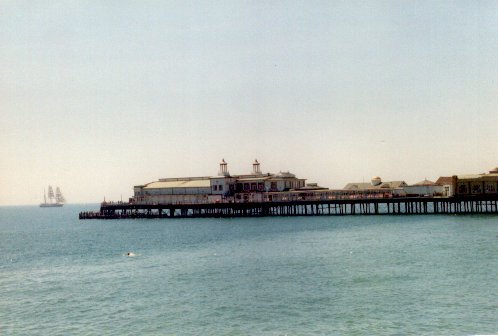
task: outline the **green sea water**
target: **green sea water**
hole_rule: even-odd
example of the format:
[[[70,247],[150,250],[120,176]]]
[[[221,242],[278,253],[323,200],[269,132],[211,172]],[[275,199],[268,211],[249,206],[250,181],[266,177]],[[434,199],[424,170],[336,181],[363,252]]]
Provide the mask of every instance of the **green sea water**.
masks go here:
[[[299,217],[216,219],[98,220],[77,220],[80,211],[97,209],[97,205],[67,205],[62,208],[0,207],[0,335],[451,335],[498,334],[498,216],[486,215]]]

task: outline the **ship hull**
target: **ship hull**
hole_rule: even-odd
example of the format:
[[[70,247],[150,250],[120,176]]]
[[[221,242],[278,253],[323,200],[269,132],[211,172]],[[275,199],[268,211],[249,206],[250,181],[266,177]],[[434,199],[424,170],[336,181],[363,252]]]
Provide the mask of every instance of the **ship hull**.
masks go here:
[[[41,202],[40,207],[61,207],[64,205],[60,203],[42,203]]]

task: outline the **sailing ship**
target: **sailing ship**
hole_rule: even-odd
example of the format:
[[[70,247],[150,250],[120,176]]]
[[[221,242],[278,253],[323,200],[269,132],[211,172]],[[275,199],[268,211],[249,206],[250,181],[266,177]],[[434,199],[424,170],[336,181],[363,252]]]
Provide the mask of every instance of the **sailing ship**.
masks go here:
[[[56,187],[55,195],[52,186],[48,186],[48,194],[44,192],[44,202],[40,204],[40,207],[62,207],[65,201],[65,199],[61,192],[59,187]]]

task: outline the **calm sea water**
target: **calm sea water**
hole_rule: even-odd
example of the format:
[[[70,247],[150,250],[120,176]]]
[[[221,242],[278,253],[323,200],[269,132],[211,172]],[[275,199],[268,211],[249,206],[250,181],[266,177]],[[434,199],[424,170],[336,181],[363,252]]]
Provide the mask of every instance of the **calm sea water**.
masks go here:
[[[36,207],[0,207],[0,335],[359,335],[374,334],[461,335],[498,333],[498,216],[391,216],[275,218],[78,221],[78,211],[97,209],[98,205],[68,206],[56,209],[43,209]],[[129,250],[136,256],[127,257]]]

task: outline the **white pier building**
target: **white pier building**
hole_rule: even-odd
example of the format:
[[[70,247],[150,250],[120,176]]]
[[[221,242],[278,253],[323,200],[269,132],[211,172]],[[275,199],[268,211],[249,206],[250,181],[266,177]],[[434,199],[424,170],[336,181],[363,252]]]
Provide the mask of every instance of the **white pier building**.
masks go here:
[[[289,172],[280,172],[276,174],[268,173],[262,173],[258,160],[255,160],[252,165],[252,173],[243,175],[230,175],[227,162],[223,159],[219,165],[218,176],[191,177],[175,178],[162,178],[157,181],[134,187],[134,195],[132,199],[132,203],[163,204],[198,203],[229,201],[232,199],[235,201],[256,201],[262,198],[262,194],[268,192],[282,192],[304,188],[306,179],[297,178],[295,175]]]

